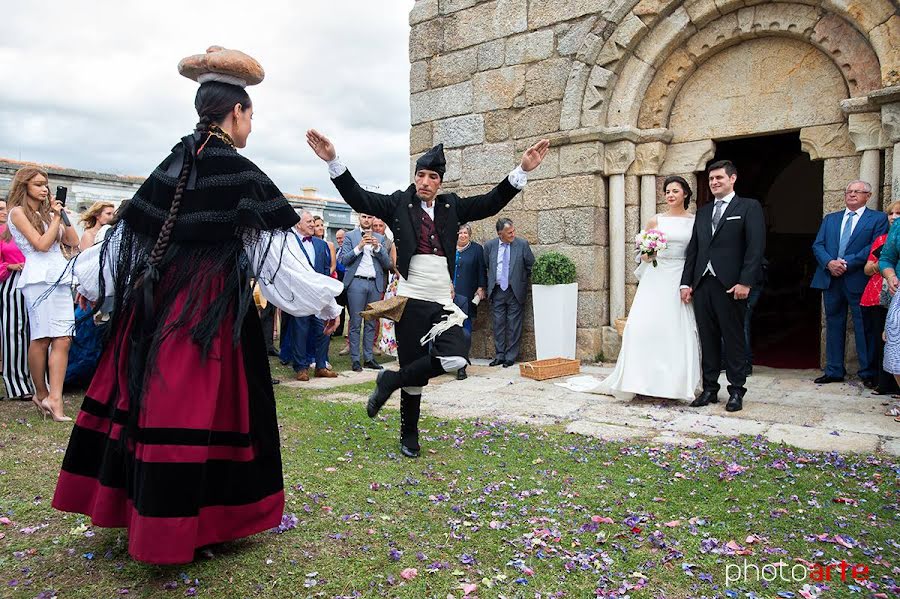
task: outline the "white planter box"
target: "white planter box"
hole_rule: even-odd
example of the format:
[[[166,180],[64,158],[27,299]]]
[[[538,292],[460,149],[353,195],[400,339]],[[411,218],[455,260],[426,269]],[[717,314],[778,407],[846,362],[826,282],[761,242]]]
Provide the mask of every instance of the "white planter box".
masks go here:
[[[535,330],[537,359],[560,357],[574,359],[576,350],[578,283],[558,285],[532,285],[532,294]]]

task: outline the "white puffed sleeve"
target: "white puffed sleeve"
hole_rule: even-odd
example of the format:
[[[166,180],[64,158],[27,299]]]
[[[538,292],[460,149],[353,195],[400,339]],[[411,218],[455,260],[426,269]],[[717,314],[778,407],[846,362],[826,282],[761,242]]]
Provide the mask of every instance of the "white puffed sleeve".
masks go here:
[[[91,302],[98,302],[100,291],[100,278],[101,274],[100,261],[101,250],[105,244],[107,247],[104,267],[102,269],[105,280],[105,290],[107,295],[112,295],[114,288],[114,265],[118,262],[119,244],[122,229],[115,228],[109,235],[108,243],[98,242],[80,253],[75,258],[72,265],[73,273],[77,281],[77,291]]]
[[[329,320],[340,316],[341,308],[333,299],[343,291],[343,284],[337,280],[314,271],[306,258],[300,252],[298,244],[290,244],[287,231],[262,231],[256,240],[246,243],[245,248],[254,270],[263,296],[277,307],[290,314],[298,317],[314,315],[323,320]]]

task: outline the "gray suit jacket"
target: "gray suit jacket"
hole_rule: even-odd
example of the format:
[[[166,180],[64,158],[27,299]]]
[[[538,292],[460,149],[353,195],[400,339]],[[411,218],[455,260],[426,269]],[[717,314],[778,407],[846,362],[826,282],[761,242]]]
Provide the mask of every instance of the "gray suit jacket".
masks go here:
[[[357,255],[354,250],[362,238],[362,231],[358,227],[345,234],[343,243],[341,260],[346,268],[343,281],[344,287],[346,290],[352,282],[360,264],[363,253]],[[385,288],[385,270],[391,267],[391,259],[383,236],[375,232],[371,233],[380,243],[380,251],[372,253],[375,268],[376,288],[383,292]]]
[[[527,285],[535,259],[528,242],[521,238],[515,237],[510,248],[510,258],[508,279],[510,287],[519,303],[524,304],[526,299],[527,291]],[[495,237],[484,244],[485,263],[487,264],[487,294],[490,299],[497,282],[498,252],[500,245],[499,237]]]

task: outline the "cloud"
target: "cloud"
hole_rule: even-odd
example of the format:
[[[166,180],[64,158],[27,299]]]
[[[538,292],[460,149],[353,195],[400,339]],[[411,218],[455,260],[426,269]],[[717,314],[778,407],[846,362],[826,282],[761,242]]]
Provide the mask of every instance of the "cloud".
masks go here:
[[[0,70],[5,76],[0,91],[0,156],[84,169],[145,176],[197,122],[192,103],[197,84],[176,74],[177,60],[216,44],[243,50],[257,58],[267,71],[264,83],[248,89],[254,102],[254,130],[243,153],[267,172],[285,192],[296,193],[302,186],[316,186],[322,195],[336,196],[323,163],[305,145],[305,130],[314,127],[330,136],[344,160],[359,180],[387,192],[408,185],[409,106],[408,15],[414,0],[259,1],[146,2],[101,0],[88,3],[53,2],[17,3],[5,8],[0,30]]]

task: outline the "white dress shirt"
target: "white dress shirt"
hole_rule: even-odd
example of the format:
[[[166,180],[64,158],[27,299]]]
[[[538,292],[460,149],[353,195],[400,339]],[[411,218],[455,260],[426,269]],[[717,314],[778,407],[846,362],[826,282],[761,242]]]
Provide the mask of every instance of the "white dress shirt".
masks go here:
[[[358,257],[361,253],[360,263],[356,271],[354,276],[369,277],[375,278],[376,274],[373,256],[374,246],[366,244],[361,250],[358,245],[354,247],[354,252]]]
[[[715,201],[722,201],[723,203],[721,206],[721,212],[719,225],[721,225],[721,219],[724,218],[724,215],[731,201],[735,196],[735,192],[732,192],[720,199],[716,199]],[[704,275],[708,272],[714,276],[717,276],[710,261],[707,265],[706,272],[705,270]],[[715,231],[716,227],[713,227],[713,234]],[[715,212],[715,205],[714,210]]]
[[[852,235],[853,232],[860,221],[863,214],[866,209],[865,205],[852,212],[855,212],[856,214],[851,224],[850,234]],[[839,235],[842,234],[851,210],[847,208],[845,208],[839,231]]]

